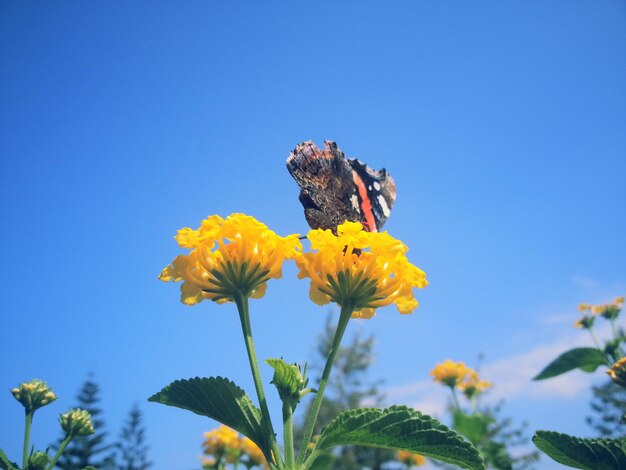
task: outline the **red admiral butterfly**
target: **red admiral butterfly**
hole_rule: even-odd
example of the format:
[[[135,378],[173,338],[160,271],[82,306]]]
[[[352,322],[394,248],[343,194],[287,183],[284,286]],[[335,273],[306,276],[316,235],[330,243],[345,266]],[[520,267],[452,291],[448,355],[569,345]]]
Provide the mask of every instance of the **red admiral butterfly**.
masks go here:
[[[388,217],[396,196],[395,183],[385,169],[376,171],[357,159],[347,159],[335,142],[325,141],[323,150],[319,149],[311,140],[297,145],[286,161],[289,172],[301,188],[299,199],[303,206],[306,219],[311,228],[331,229],[335,233],[337,226],[347,220],[361,222],[365,230],[375,232],[379,231]]]

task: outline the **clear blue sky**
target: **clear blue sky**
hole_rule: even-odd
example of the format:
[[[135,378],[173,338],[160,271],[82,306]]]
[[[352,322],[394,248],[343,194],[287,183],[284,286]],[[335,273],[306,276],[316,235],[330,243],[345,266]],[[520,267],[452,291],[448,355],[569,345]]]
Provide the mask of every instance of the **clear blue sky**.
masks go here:
[[[563,386],[550,396],[534,384],[513,387],[521,362],[536,373],[560,345],[576,343],[579,334],[571,328],[578,302],[605,302],[626,291],[626,3],[617,1],[442,2],[160,2],[6,1],[0,4],[0,178],[2,257],[0,316],[0,446],[16,460],[21,447],[22,413],[7,389],[35,377],[47,380],[61,398],[35,417],[34,442],[43,448],[57,437],[56,416],[74,404],[74,396],[90,370],[100,384],[108,431],[116,435],[133,401],[142,405],[155,470],[197,468],[201,434],[215,423],[190,413],[144,401],[174,379],[223,374],[253,392],[234,306],[205,304],[190,308],[178,303],[178,287],[157,281],[158,272],[180,252],[171,236],[210,214],[249,213],[282,234],[307,232],[296,185],[283,165],[291,149],[302,140],[335,140],[346,153],[393,174],[399,195],[385,229],[410,247],[410,259],[427,272],[432,285],[417,294],[422,306],[412,316],[401,316],[392,308],[381,310],[376,318],[349,326],[377,336],[377,358],[371,377],[384,379],[391,395],[408,404],[432,400],[406,391],[418,389],[435,363],[449,357],[473,363],[481,352],[499,390],[511,390],[506,412],[529,426],[587,435],[587,375],[571,376],[584,387],[566,398]],[[271,281],[266,297],[251,306],[259,357],[303,362],[311,359],[314,342],[329,310],[309,302],[307,282],[295,280],[295,269],[289,266],[282,281]],[[262,366],[266,384],[270,379],[270,367]]]

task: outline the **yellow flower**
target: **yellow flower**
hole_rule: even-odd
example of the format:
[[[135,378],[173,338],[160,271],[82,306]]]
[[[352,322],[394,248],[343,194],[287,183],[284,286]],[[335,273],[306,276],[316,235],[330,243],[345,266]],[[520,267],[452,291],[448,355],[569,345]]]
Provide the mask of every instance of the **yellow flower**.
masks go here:
[[[16,399],[24,406],[26,413],[30,413],[48,404],[57,399],[56,394],[48,387],[46,383],[38,379],[34,379],[29,382],[22,383],[18,387],[11,389],[11,392]]]
[[[404,314],[411,313],[419,305],[412,292],[413,287],[422,288],[428,284],[425,273],[409,262],[406,256],[408,249],[404,244],[393,238],[386,232],[367,232],[359,222],[346,222],[337,228],[337,237],[329,230],[311,230],[307,236],[311,243],[311,249],[316,251],[303,254],[295,259],[297,265],[300,270],[299,278],[309,277],[311,281],[310,294],[311,299],[318,304],[323,305],[332,301],[341,306],[349,305],[354,308],[353,317],[371,318],[374,314],[375,309],[394,303],[400,312]]]
[[[183,281],[181,288],[181,302],[187,305],[193,305],[207,299],[221,303],[233,300],[236,295],[257,298],[264,296],[267,281],[272,278],[278,279],[283,274],[281,270],[283,261],[297,256],[301,250],[298,234],[280,237],[263,224],[252,217],[242,214],[233,214],[224,219],[216,215],[204,219],[197,230],[182,228],[175,237],[180,247],[192,249],[189,254],[176,257],[173,262],[162,271],[158,279],[165,281]]]
[[[595,317],[591,316],[584,316],[584,317],[574,322],[574,326],[577,328],[582,329],[589,329],[592,327],[595,320]]]
[[[612,381],[622,386],[622,387],[626,387],[626,357],[623,357],[616,362],[611,368],[606,371],[610,377]]]
[[[582,303],[578,305],[578,310],[582,312],[583,312],[587,311],[591,309],[591,305]]]
[[[222,424],[221,426],[211,431],[204,433],[205,440],[202,445],[204,449],[205,455],[224,456],[228,451],[240,449],[241,443],[238,433],[232,429]]]
[[[624,297],[617,297],[611,303],[596,305],[587,305],[588,309],[596,316],[601,316],[604,318],[612,321],[616,319],[619,315],[623,306],[624,301]]]
[[[465,380],[469,375],[477,373],[462,362],[455,362],[449,359],[448,359],[441,363],[437,364],[430,373],[434,380],[450,387],[455,387]]]
[[[409,452],[410,451],[399,450],[397,453],[397,460],[409,467],[415,466],[419,466],[424,465],[426,461],[425,457],[420,454]]]
[[[458,384],[459,390],[463,392],[466,397],[470,399],[478,395],[487,389],[493,386],[492,382],[480,380],[477,372],[470,369],[469,373],[464,381]]]
[[[266,461],[264,455],[260,449],[253,441],[246,437],[241,440],[241,449],[244,454],[248,456],[249,462],[252,465],[267,467]]]

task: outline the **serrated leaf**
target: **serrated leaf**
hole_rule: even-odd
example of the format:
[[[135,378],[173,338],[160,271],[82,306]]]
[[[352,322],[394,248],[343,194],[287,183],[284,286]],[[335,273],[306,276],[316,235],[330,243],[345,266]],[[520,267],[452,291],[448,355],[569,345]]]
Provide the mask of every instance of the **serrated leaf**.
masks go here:
[[[0,449],[0,469],[5,470],[20,470],[18,465],[16,464],[18,463],[11,462],[2,449]]]
[[[263,430],[261,413],[242,389],[228,379],[220,377],[202,378],[197,377],[189,380],[178,380],[170,384],[147,400],[188,410],[200,415],[206,416],[234,429],[254,441],[265,454],[269,455],[270,444]]]
[[[533,380],[542,380],[554,377],[578,368],[586,372],[593,372],[601,365],[606,365],[605,357],[601,351],[595,348],[576,348],[562,354],[553,361],[540,372]]]
[[[482,441],[486,434],[489,424],[492,420],[490,417],[478,414],[468,415],[460,411],[455,411],[453,414],[453,426],[454,430],[466,437],[471,442],[475,445]]]
[[[402,406],[393,406],[386,409],[366,408],[349,410],[341,413],[323,429],[315,445],[316,450],[327,450],[336,445],[356,445],[400,449],[418,453],[428,457],[469,469],[485,469],[483,463],[476,449],[459,435],[434,419],[413,409]]]
[[[537,431],[532,439],[536,447],[557,462],[573,468],[593,470],[610,470],[626,468],[626,441],[622,439],[596,438],[581,438],[551,431]]]

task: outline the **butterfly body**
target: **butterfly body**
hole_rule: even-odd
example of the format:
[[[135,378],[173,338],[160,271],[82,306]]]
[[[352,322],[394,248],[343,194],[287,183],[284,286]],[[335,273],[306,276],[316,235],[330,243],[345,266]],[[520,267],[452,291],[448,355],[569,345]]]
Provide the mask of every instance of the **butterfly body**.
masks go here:
[[[320,150],[313,142],[309,141],[300,144],[292,151],[287,160],[287,169],[301,188],[299,199],[303,206],[306,219],[311,228],[331,229],[335,233],[336,227],[347,220],[361,222],[367,231],[379,231],[388,217],[396,197],[395,184],[392,178],[384,169],[374,170],[357,159],[347,159],[335,142],[325,141],[324,148]]]

